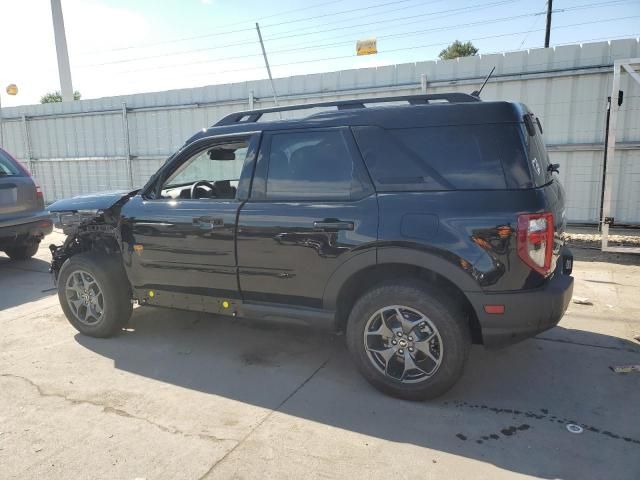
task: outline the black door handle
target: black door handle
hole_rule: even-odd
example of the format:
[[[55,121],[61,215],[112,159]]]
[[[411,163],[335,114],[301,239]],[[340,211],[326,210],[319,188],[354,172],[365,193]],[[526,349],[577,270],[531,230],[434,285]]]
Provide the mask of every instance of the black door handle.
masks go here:
[[[214,227],[219,227],[224,226],[224,222],[222,218],[217,218],[206,216],[201,217],[193,218],[193,224],[204,230],[210,230],[216,228]]]
[[[350,221],[343,221],[331,219],[320,221],[314,221],[313,225],[315,230],[323,231],[354,230],[354,222]]]

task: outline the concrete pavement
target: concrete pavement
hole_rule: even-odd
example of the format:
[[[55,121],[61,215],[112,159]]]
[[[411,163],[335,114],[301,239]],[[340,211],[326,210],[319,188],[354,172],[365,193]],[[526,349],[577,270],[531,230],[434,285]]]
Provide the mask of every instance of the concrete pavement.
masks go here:
[[[575,261],[576,295],[590,298],[594,306],[572,304],[559,327],[507,349],[490,351],[474,346],[463,380],[445,396],[431,402],[413,403],[385,397],[369,386],[354,369],[341,337],[304,330],[146,307],[135,309],[129,329],[117,338],[101,340],[80,336],[64,319],[47,273],[49,254],[43,246],[35,260],[18,263],[0,255],[0,478],[156,479],[299,478],[458,478],[491,479],[537,477],[553,479],[640,479],[640,374],[614,374],[610,365],[640,363],[640,344],[631,339],[640,333],[640,268],[631,257],[608,264],[591,255]],[[584,434],[568,433],[566,423],[583,425]],[[44,243],[62,240],[56,233]]]

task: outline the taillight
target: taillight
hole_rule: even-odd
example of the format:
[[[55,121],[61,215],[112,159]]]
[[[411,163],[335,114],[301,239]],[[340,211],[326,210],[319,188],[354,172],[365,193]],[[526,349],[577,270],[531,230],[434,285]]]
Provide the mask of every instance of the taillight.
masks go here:
[[[530,214],[523,214],[518,216],[517,238],[517,249],[519,257],[529,266],[536,271],[544,276],[551,274],[551,268],[554,240],[554,230],[553,213],[548,213]]]
[[[44,199],[43,193],[41,188],[36,182],[35,186],[36,190],[36,198],[39,199]]]

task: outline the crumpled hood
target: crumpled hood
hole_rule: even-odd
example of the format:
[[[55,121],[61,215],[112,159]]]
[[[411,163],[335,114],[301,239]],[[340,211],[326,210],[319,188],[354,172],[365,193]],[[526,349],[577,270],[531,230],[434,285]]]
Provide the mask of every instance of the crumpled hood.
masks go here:
[[[117,191],[105,192],[81,195],[66,199],[59,200],[50,205],[47,209],[50,212],[64,212],[82,210],[105,210],[111,207],[119,201],[124,198],[135,193],[137,191],[121,190]]]

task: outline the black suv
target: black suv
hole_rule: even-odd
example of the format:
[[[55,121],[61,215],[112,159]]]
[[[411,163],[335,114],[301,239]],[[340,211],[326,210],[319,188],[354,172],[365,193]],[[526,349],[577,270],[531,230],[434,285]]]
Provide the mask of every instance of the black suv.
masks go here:
[[[460,378],[472,342],[496,347],[527,338],[558,324],[572,295],[571,255],[563,245],[564,192],[546,155],[540,122],[524,105],[504,102],[483,102],[471,95],[454,93],[332,102],[234,113],[190,138],[140,190],[81,197],[57,202],[49,208],[69,237],[61,247],[52,246],[52,265],[62,307],[71,324],[83,334],[104,338],[116,334],[129,320],[133,303],[207,312],[223,315],[324,326],[345,332],[349,349],[362,374],[378,389],[406,399],[425,399],[442,394]],[[266,121],[268,115],[321,107],[325,110],[298,119]]]

